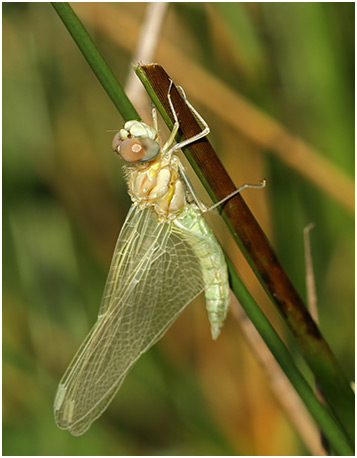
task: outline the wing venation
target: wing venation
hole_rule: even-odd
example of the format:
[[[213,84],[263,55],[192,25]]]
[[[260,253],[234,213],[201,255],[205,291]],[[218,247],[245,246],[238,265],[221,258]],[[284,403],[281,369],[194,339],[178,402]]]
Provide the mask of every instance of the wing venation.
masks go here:
[[[109,272],[97,321],[71,363],[60,383],[55,402],[55,419],[60,428],[69,429],[72,434],[79,435],[86,431],[94,420],[99,417],[108,405],[119,388],[128,372],[140,355],[153,345],[167,329],[186,305],[204,289],[199,261],[190,245],[185,239],[186,234],[172,223],[159,222],[152,208],[140,209],[134,204],[131,208],[118,238]]]

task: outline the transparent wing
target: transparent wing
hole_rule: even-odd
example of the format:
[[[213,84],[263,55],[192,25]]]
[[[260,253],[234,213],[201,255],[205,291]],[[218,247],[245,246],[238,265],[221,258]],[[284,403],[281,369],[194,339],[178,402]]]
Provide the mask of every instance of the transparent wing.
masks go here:
[[[199,260],[188,243],[184,241],[186,235],[184,228],[179,229],[172,223],[159,222],[152,208],[140,209],[133,204],[129,212],[118,239],[108,277],[97,321],[71,363],[59,385],[54,405],[56,422],[60,428],[67,429],[74,435],[79,435],[86,431],[94,420],[102,414],[116,393],[128,372],[140,355],[158,340],[188,303],[204,289]]]

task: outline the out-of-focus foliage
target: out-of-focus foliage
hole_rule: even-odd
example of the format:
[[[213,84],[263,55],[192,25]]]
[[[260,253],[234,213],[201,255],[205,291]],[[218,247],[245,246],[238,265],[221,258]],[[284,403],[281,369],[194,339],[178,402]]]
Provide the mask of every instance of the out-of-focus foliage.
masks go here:
[[[269,389],[267,379],[245,343],[235,320],[230,316],[218,343],[211,342],[202,298],[188,307],[160,343],[140,359],[107,412],[81,438],[74,438],[54,425],[52,404],[56,386],[67,365],[95,319],[116,237],[130,204],[118,159],[111,152],[111,129],[118,129],[123,123],[49,3],[3,3],[3,427],[3,455],[279,455],[306,454],[305,447]],[[354,157],[354,3],[219,3],[170,3],[158,48],[168,43],[233,90],[245,95],[251,102],[320,151],[328,159],[353,179]],[[315,185],[223,122],[214,111],[206,111],[195,103],[196,92],[187,95],[211,125],[211,138],[236,183],[257,182],[264,176],[268,182],[267,191],[248,191],[244,196],[273,243],[283,263],[302,295],[306,298],[303,250],[303,228],[312,221],[316,224],[311,236],[321,328],[349,378],[353,378],[354,216]],[[72,5],[122,83],[126,82],[146,3],[77,3]],[[260,305],[277,324],[277,315],[219,220],[211,214],[212,225]],[[175,80],[185,88],[185,79],[195,82],[196,74],[183,72],[178,59],[160,62]],[[131,25],[132,34],[115,41],[103,24],[117,22],[117,35],[122,34],[119,20]]]

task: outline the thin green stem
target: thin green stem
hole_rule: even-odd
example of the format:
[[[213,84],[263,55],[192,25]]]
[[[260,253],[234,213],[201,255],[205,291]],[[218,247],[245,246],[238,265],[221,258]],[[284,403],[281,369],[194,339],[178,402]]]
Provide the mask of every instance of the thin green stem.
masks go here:
[[[239,276],[228,257],[226,257],[230,278],[231,288],[245,311],[280,366],[303,401],[312,416],[315,420],[337,454],[342,455],[354,455],[353,451],[346,439],[345,435],[333,419],[325,407],[317,399],[312,389],[298,369],[285,345],[255,301]]]
[[[119,112],[125,120],[137,119],[141,120],[135,109],[126,95],[123,88],[118,81],[81,22],[71,7],[67,2],[53,2],[52,5],[68,30],[103,87]]]

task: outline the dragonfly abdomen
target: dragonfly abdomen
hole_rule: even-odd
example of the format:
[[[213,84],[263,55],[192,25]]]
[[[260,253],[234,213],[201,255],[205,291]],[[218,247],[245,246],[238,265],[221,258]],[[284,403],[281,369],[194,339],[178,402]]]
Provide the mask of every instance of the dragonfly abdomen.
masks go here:
[[[202,270],[202,274],[205,287],[205,291],[206,307],[211,328],[212,339],[216,340],[220,333],[220,329],[222,326],[227,314],[229,302],[229,286],[227,268],[223,252],[212,231],[199,211],[192,205],[187,205],[185,209],[174,222],[180,224],[186,228],[190,233],[188,240],[200,262]]]

